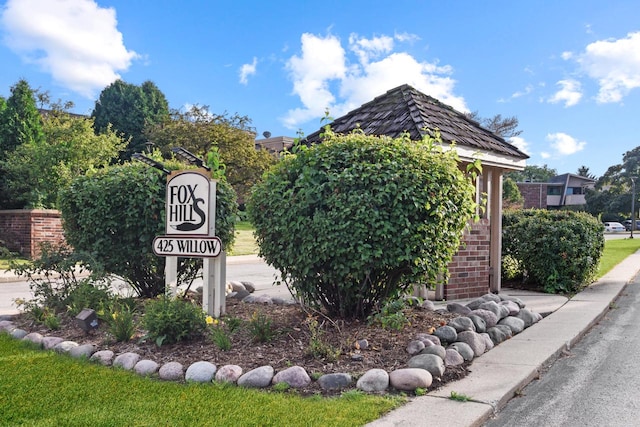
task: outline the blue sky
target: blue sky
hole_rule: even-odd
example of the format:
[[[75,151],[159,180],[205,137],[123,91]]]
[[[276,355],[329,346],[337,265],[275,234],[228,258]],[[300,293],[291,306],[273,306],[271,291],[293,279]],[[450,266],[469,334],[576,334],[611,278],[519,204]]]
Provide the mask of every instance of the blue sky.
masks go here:
[[[640,145],[640,2],[636,0],[615,1],[572,0],[464,1],[326,1],[84,0],[9,0],[0,3],[0,95],[8,97],[11,85],[24,77],[32,87],[50,91],[52,98],[75,102],[75,112],[89,114],[101,90],[117,78],[137,85],[148,79],[156,83],[174,109],[194,104],[208,105],[213,112],[247,115],[260,136],[266,130],[274,136],[295,136],[298,131],[308,134],[318,129],[326,108],[334,118],[405,82],[461,111],[478,111],[483,118],[499,114],[518,117],[522,134],[512,142],[531,156],[527,164],[547,165],[560,173],[575,172],[582,164],[598,177],[610,166],[621,163],[623,153]]]

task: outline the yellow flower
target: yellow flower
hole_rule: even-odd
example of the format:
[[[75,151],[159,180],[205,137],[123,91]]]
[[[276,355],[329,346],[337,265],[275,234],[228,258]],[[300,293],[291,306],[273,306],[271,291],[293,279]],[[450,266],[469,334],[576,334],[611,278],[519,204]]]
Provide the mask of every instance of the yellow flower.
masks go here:
[[[212,316],[207,316],[205,320],[208,325],[214,324],[214,318],[213,320]]]

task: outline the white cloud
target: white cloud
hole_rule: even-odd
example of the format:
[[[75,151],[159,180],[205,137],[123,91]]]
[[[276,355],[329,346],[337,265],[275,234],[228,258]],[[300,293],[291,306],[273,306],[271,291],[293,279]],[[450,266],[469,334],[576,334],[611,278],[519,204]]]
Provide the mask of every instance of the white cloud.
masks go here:
[[[578,56],[577,60],[588,76],[598,81],[600,88],[596,100],[601,103],[607,103],[618,102],[633,89],[640,87],[640,32],[630,33],[624,38],[597,41],[588,45],[583,53]]]
[[[551,156],[551,154],[547,152],[541,152],[540,154],[541,158],[545,159],[549,159]]]
[[[576,105],[582,97],[582,90],[580,82],[576,80],[572,79],[568,79],[564,80],[560,80],[555,84],[562,88],[547,100],[552,103],[564,102],[565,107],[568,107]]]
[[[291,129],[295,129],[308,120],[322,117],[327,108],[333,117],[337,117],[349,111],[395,87],[406,83],[462,112],[468,111],[463,98],[453,94],[455,82],[449,75],[453,72],[451,66],[440,66],[435,62],[420,61],[405,52],[394,52],[394,38],[386,36],[379,36],[369,39],[353,34],[349,37],[349,48],[353,55],[353,61],[349,62],[350,58],[337,37],[330,35],[323,37],[306,33],[302,35],[302,54],[292,56],[286,64],[293,82],[293,93],[301,99],[302,107],[287,112],[286,116],[282,119],[285,126]],[[407,35],[400,37],[396,35],[395,40],[405,39]]]
[[[571,155],[584,149],[586,142],[577,140],[569,135],[561,132],[554,133],[546,135],[546,140],[550,142],[550,145],[558,155]]]
[[[255,75],[257,66],[257,59],[255,56],[251,64],[243,64],[240,69],[240,83],[244,85],[248,85],[248,77],[252,75]]]
[[[510,143],[515,146],[524,153],[529,154],[529,143],[523,138],[518,136],[514,136],[509,138],[509,143]]]
[[[4,32],[4,44],[21,56],[23,61],[38,65],[41,69],[50,74],[57,83],[89,98],[93,98],[95,93],[119,78],[118,72],[127,70],[133,60],[139,57],[137,53],[125,48],[122,35],[117,29],[116,11],[112,8],[102,8],[93,0],[8,0],[0,17],[0,24]]]
[[[524,90],[520,91],[516,91],[516,92],[512,94],[511,98],[517,98],[530,94],[532,91],[533,93],[533,86],[530,84],[526,86]]]

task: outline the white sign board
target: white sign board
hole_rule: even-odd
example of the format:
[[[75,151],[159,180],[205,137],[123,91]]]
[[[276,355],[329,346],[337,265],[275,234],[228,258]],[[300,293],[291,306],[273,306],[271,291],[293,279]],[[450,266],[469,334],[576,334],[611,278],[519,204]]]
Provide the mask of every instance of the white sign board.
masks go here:
[[[209,235],[210,179],[202,172],[195,170],[185,170],[177,173],[169,177],[167,184],[166,213],[166,235],[175,235],[193,236],[198,235],[205,236]]]
[[[218,237],[189,237],[167,236],[159,236],[154,239],[153,246],[153,250],[156,255],[161,256],[194,257],[198,258],[202,257],[209,258],[220,256],[222,244]]]

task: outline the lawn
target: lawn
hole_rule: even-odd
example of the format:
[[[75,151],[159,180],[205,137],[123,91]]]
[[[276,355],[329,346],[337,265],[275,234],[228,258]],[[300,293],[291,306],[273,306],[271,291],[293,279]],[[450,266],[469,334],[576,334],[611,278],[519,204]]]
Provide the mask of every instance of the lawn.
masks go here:
[[[66,426],[256,426],[357,426],[375,420],[401,403],[399,398],[372,396],[357,392],[349,392],[337,398],[301,397],[291,392],[267,392],[220,384],[183,384],[144,378],[127,371],[99,366],[48,351],[36,350],[4,334],[0,334],[0,425]]]
[[[603,255],[600,261],[597,277],[599,278],[609,272],[610,270],[627,257],[640,249],[640,238],[630,239],[624,238],[626,239],[615,239],[606,241]]]
[[[235,243],[229,254],[230,255],[243,255],[258,254],[258,247],[253,235],[254,229],[250,222],[242,221],[235,224]]]

